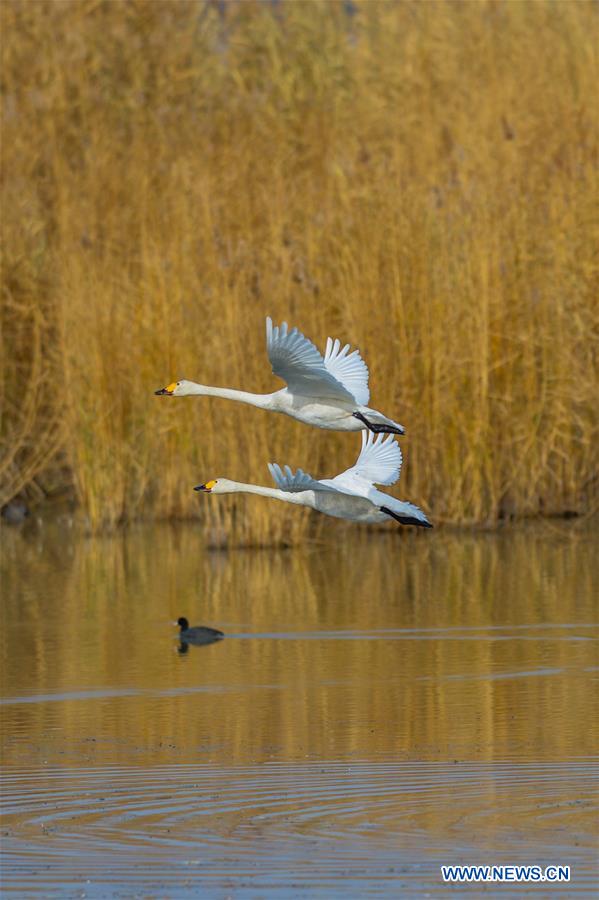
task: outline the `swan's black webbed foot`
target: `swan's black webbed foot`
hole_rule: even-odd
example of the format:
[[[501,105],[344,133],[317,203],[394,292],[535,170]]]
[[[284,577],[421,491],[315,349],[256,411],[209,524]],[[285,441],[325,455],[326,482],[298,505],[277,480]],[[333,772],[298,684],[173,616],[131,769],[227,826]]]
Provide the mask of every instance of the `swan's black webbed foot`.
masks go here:
[[[394,512],[387,507],[383,506],[379,508],[384,513],[403,525],[413,525],[421,527],[431,528],[434,526],[427,521],[424,521],[415,517],[409,516],[402,516]]]
[[[365,424],[368,429],[375,434],[384,433],[403,435],[405,431],[392,425],[382,424],[375,424],[368,421],[362,413],[356,411],[352,413],[353,416]]]

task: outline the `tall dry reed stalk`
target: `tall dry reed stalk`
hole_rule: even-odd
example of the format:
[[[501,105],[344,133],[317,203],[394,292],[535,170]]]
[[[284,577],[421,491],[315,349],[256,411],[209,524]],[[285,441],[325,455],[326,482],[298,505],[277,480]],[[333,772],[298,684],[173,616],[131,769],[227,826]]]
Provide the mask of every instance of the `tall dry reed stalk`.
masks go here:
[[[398,494],[422,505],[435,522],[492,522],[501,516],[590,510],[596,501],[598,464],[596,403],[599,314],[594,285],[597,38],[596,11],[591,3],[449,2],[357,3],[47,2],[3,2],[4,280],[1,382],[4,499],[32,481],[71,479],[93,527],[141,516],[202,518],[208,542],[261,543],[299,540],[323,527],[318,517],[256,498],[198,499],[191,485],[218,475],[264,483],[269,459],[302,466],[318,476],[334,474],[354,462],[359,441],[225,402],[202,399],[160,401],[152,391],[176,377],[261,391],[276,388],[264,354],[264,317],[285,318],[322,343],[328,333],[358,344],[370,366],[373,404],[406,425],[405,466]]]

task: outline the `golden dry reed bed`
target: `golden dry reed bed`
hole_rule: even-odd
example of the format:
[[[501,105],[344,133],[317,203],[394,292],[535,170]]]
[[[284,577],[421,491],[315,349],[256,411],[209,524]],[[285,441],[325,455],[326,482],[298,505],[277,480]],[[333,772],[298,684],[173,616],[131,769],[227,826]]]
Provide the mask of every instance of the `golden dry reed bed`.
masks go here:
[[[139,2],[5,0],[3,4],[3,266],[0,461],[3,502],[23,490],[30,497],[73,485],[92,528],[138,517],[201,517],[209,543],[275,544],[351,527],[260,498],[210,498],[194,495],[192,485],[217,476],[268,483],[267,461],[276,459],[327,477],[353,463],[359,437],[316,431],[282,417],[218,400],[154,398],[153,391],[177,377],[258,391],[275,389],[264,350],[264,317],[285,318],[322,344],[329,333],[359,345],[371,368],[372,404],[406,425],[405,466],[396,494],[422,505],[435,523],[494,523],[499,517],[593,511],[597,496],[597,355],[599,320],[595,263],[597,10],[588,2]]]

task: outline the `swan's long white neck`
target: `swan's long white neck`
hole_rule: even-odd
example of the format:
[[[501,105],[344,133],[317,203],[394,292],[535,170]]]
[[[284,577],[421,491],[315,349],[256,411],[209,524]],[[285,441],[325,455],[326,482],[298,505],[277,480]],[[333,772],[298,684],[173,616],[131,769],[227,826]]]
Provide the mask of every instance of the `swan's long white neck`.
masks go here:
[[[187,393],[190,395],[201,395],[233,400],[266,409],[270,408],[273,394],[257,394],[233,389],[216,387],[199,384],[200,383],[190,382]]]
[[[306,505],[303,501],[301,493],[294,493],[283,491],[279,489],[257,485],[234,482],[230,481],[227,485],[227,490],[221,493],[248,493],[280,500],[284,502],[300,505]]]

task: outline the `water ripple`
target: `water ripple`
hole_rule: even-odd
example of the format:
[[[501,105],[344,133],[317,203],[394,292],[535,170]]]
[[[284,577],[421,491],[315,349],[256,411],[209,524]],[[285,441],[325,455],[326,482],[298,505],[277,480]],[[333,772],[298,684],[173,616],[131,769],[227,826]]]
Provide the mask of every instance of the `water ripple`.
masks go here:
[[[175,896],[198,890],[252,896],[271,887],[294,896],[335,896],[339,878],[343,878],[345,895],[397,894],[404,886],[439,888],[439,862],[507,862],[571,864],[575,877],[567,892],[591,893],[594,878],[593,839],[596,808],[590,787],[599,774],[597,762],[580,760],[566,763],[518,764],[395,762],[270,763],[246,766],[166,765],[144,768],[113,766],[77,769],[33,768],[6,772],[1,780],[3,813],[3,889],[37,893],[43,885],[45,895],[82,889],[88,897],[105,895],[110,888],[122,895],[141,891]]]

